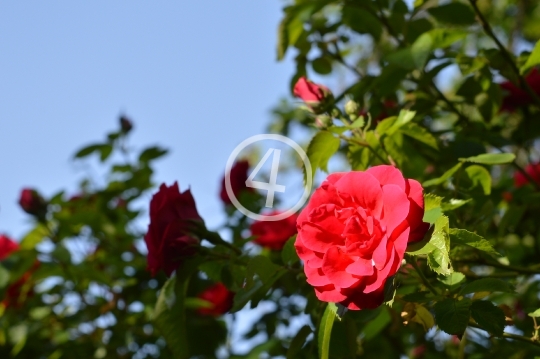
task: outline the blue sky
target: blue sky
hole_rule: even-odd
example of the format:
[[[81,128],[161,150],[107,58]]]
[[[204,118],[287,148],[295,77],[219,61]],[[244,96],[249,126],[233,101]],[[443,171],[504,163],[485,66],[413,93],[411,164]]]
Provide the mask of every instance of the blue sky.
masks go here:
[[[74,189],[81,169],[72,163],[71,156],[80,146],[103,138],[106,132],[116,128],[118,115],[123,112],[133,119],[136,127],[131,139],[133,145],[159,144],[171,148],[171,154],[158,163],[156,180],[169,183],[178,180],[182,188],[191,187],[202,215],[210,226],[218,224],[222,211],[218,196],[219,184],[228,156],[235,146],[247,137],[263,132],[270,118],[269,110],[281,96],[288,96],[288,82],[293,70],[292,60],[277,63],[275,59],[276,33],[283,3],[278,0],[249,1],[245,0],[226,1],[210,0],[165,2],[130,0],[79,2],[59,1],[3,1],[0,7],[0,233],[7,233],[18,239],[29,227],[28,218],[17,205],[20,189],[26,186],[35,187],[48,196],[63,188]]]

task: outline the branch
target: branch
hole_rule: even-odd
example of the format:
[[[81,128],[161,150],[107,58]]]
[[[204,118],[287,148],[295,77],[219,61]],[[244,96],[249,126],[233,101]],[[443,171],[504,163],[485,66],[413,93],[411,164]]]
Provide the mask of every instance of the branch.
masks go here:
[[[496,36],[487,20],[481,12],[477,5],[477,0],[469,0],[476,14],[478,19],[487,35],[493,40],[499,49],[502,55],[508,63],[513,71],[517,77],[521,88],[526,91],[529,96],[533,99],[536,105],[540,107],[540,98],[533,90],[521,75],[519,70],[512,56],[509,52]]]

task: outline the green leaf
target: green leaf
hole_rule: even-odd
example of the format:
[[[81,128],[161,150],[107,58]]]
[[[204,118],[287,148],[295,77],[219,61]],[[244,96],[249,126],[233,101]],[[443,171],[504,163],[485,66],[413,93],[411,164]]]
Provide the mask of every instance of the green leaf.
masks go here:
[[[288,271],[284,268],[275,264],[267,257],[259,255],[252,258],[249,262],[246,269],[246,278],[245,285],[236,294],[234,298],[234,303],[231,312],[235,312],[241,309],[251,300],[253,308],[256,305],[268,291],[273,284],[283,275]]]
[[[443,198],[432,194],[426,193],[424,196],[424,212],[423,221],[429,223],[433,224],[442,214],[441,203]]]
[[[470,6],[463,3],[457,2],[453,2],[448,4],[428,9],[429,13],[440,22],[445,23],[452,25],[471,25],[475,23],[475,16],[473,11]]]
[[[443,212],[451,211],[456,209],[472,201],[470,198],[466,200],[458,199],[451,199],[447,202],[443,202],[441,205],[441,208]]]
[[[382,32],[382,26],[378,18],[373,15],[368,11],[358,7],[354,6],[347,6],[347,5],[343,7],[342,14],[342,19],[343,23],[349,27],[354,31],[361,34],[371,34],[376,41],[380,38]]]
[[[340,144],[340,140],[332,134],[328,132],[324,132],[319,132],[314,136],[309,145],[307,151],[307,155],[310,161],[313,170],[312,173],[312,177],[315,177],[316,169],[319,168],[327,173],[327,164],[330,158],[338,151]]]
[[[462,164],[463,163],[458,163],[450,169],[444,173],[441,177],[433,179],[426,181],[422,184],[424,188],[425,187],[439,185],[444,183],[451,177],[461,168]]]
[[[383,306],[377,317],[375,318],[365,325],[363,329],[364,339],[368,341],[374,338],[388,325],[389,325],[392,319],[387,307]]]
[[[387,56],[386,60],[392,65],[398,66],[404,69],[408,70],[423,69],[428,58],[432,50],[433,45],[433,40],[429,33],[425,33],[418,38],[412,45],[411,47],[394,52]]]
[[[498,336],[502,335],[504,330],[505,324],[505,315],[502,309],[493,304],[491,301],[474,301],[471,306],[471,314],[472,318],[476,321],[478,325],[488,332]]]
[[[20,243],[20,248],[22,249],[29,250],[34,249],[36,245],[40,243],[43,239],[49,235],[49,231],[46,226],[42,224],[39,224],[24,236]]]
[[[414,117],[416,113],[415,111],[403,110],[401,110],[397,118],[390,128],[386,131],[386,134],[390,136],[393,134],[403,126],[409,123]]]
[[[312,332],[311,328],[307,325],[304,325],[297,333],[291,342],[287,351],[286,358],[289,359],[296,359],[298,356],[301,350],[304,345],[306,339]]]
[[[186,359],[190,357],[186,328],[186,318],[185,305],[186,293],[190,278],[197,269],[202,260],[203,259],[197,257],[186,260],[180,269],[175,272],[176,276],[169,279],[161,289],[156,304],[154,311],[153,320],[156,327],[164,338],[174,357],[178,359]]]
[[[507,282],[497,278],[482,278],[466,284],[462,288],[459,293],[462,295],[479,292],[494,292],[515,293],[514,288]]]
[[[538,41],[537,41],[533,49],[526,62],[520,69],[521,74],[524,74],[527,70],[540,64],[540,40]]]
[[[528,316],[533,317],[540,317],[540,309],[535,310],[534,312],[530,313],[528,313]]]
[[[168,150],[164,149],[161,148],[156,146],[157,147],[150,147],[144,150],[139,156],[139,162],[146,163],[163,156],[168,153]]]
[[[436,138],[428,131],[423,127],[413,122],[409,122],[401,127],[400,131],[404,134],[437,150],[438,150],[438,146]]]
[[[428,264],[431,268],[433,270],[439,274],[448,275],[453,272],[453,270],[449,256],[450,245],[449,230],[449,222],[448,217],[444,216],[439,217],[435,223],[434,231],[430,243],[437,248],[429,253],[427,259]]]
[[[429,31],[430,36],[432,37],[434,48],[446,48],[452,45],[456,42],[465,38],[468,34],[468,32],[464,30],[456,29],[441,28],[437,28]]]
[[[499,153],[495,154],[483,154],[476,156],[465,158],[458,159],[463,162],[470,162],[482,164],[493,165],[510,163],[514,161],[515,155],[511,153]]]
[[[464,298],[460,300],[453,298],[448,298],[436,303],[434,307],[436,322],[440,329],[449,334],[461,335],[465,330],[469,321],[471,301],[469,298]]]
[[[485,167],[477,165],[471,165],[465,169],[466,172],[469,178],[472,182],[474,187],[480,186],[482,189],[485,195],[489,195],[491,192],[491,176],[489,172]]]
[[[337,306],[333,303],[328,303],[320,323],[318,337],[319,354],[321,359],[329,359],[330,342],[333,324],[337,316]]]
[[[502,255],[496,251],[490,242],[481,236],[475,233],[468,231],[464,229],[460,229],[452,228],[450,231],[450,236],[452,243],[455,243],[469,246],[488,253],[493,256],[498,257]]]
[[[10,272],[5,268],[1,265],[0,266],[0,289],[1,289],[5,288],[8,284],[10,280]]]
[[[332,62],[326,57],[322,56],[317,58],[311,62],[311,65],[314,71],[319,74],[324,75],[330,74],[332,71]]]
[[[99,150],[100,154],[100,158],[101,162],[103,162],[107,160],[110,156],[111,155],[113,150],[113,146],[109,144],[104,144],[106,145],[102,145]]]
[[[296,235],[295,235],[289,239],[285,244],[282,250],[281,255],[282,260],[284,264],[289,266],[293,265],[298,262],[300,260],[296,251],[294,244],[296,240]]]
[[[454,287],[465,280],[465,276],[463,273],[459,272],[454,272],[447,276],[440,276],[437,278],[440,282],[449,287]]]
[[[95,152],[99,151],[103,144],[92,144],[81,149],[73,156],[76,158],[82,158],[87,156]]]

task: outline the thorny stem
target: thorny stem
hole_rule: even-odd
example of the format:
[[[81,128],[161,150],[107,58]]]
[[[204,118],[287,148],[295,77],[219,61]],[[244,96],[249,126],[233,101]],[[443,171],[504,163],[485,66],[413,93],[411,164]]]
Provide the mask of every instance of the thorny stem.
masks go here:
[[[381,162],[386,164],[387,162],[384,158],[379,155],[367,142],[360,141],[353,138],[351,138],[341,135],[339,135],[339,138],[344,140],[345,141],[349,142],[353,142],[363,147],[366,147],[372,151],[373,153]]]
[[[540,97],[534,92],[525,79],[521,76],[520,71],[517,66],[512,56],[506,48],[500,41],[495,34],[489,23],[480,10],[477,5],[477,0],[469,0],[476,14],[478,19],[487,35],[493,40],[499,49],[502,55],[508,63],[517,77],[521,88],[525,90],[529,96],[533,99],[537,106],[540,106]]]
[[[504,338],[518,340],[524,342],[540,347],[540,342],[535,339],[534,337],[530,338],[520,335],[505,332],[501,335],[496,335],[492,334],[492,338],[493,337],[504,339]],[[475,324],[469,323],[469,327],[476,328],[476,329],[485,330]]]

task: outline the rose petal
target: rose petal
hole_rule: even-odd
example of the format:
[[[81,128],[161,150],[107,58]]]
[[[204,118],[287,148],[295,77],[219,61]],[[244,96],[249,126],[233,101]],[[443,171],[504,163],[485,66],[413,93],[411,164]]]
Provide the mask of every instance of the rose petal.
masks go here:
[[[346,268],[354,261],[350,257],[336,246],[333,246],[328,249],[324,256],[322,270],[332,284],[333,283],[336,287],[343,288],[350,287],[358,282],[358,278],[356,278],[352,275],[346,272]]]
[[[322,301],[338,303],[346,299],[346,296],[341,293],[333,284],[322,286],[316,286],[314,287],[317,298]]]
[[[410,207],[408,216],[407,220],[411,228],[409,242],[417,241],[422,239],[429,228],[429,224],[424,222],[423,223],[424,209],[424,204],[423,189],[421,185],[417,181],[409,179],[407,183],[408,185],[408,197],[410,201]]]
[[[328,232],[317,225],[307,222],[306,221],[298,233],[301,234],[303,245],[311,250],[319,252],[324,253],[333,245],[341,245],[345,240],[339,235]]]
[[[410,203],[404,191],[401,190],[398,186],[390,184],[383,186],[384,217],[384,221],[386,225],[386,233],[390,236],[394,229],[400,225],[407,217],[409,213]]]
[[[377,290],[369,293],[365,293],[359,288],[349,288],[341,290],[347,297],[344,301],[340,303],[348,308],[348,309],[353,310],[372,309],[376,308],[382,304],[384,300],[384,284]]]
[[[341,193],[349,194],[358,206],[370,210],[372,216],[378,218],[381,216],[383,204],[381,187],[379,181],[374,177],[368,173],[364,172],[350,172],[337,181],[335,185],[338,192]]]
[[[330,284],[331,284],[330,280],[325,276],[323,271],[319,268],[312,268],[309,266],[304,266],[304,271],[306,275],[308,283],[313,286],[324,286]]]
[[[406,183],[404,178],[401,172],[395,167],[387,165],[382,165],[378,166],[372,167],[365,171],[370,174],[376,178],[380,182],[381,186],[387,185],[388,184],[392,184],[396,185],[404,191],[406,190]]]
[[[346,268],[346,272],[352,274],[359,276],[371,276],[374,272],[374,268],[373,263],[371,259],[358,258]]]
[[[363,293],[369,293],[377,291],[379,288],[384,287],[384,284],[387,278],[392,275],[395,274],[399,266],[396,266],[396,261],[397,257],[395,255],[395,251],[389,248],[389,260],[386,266],[381,270],[376,270],[374,274],[366,281],[366,286]]]

